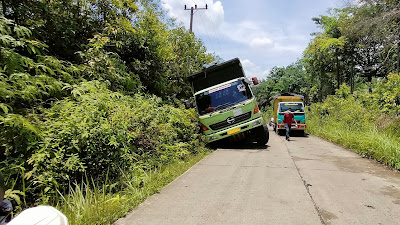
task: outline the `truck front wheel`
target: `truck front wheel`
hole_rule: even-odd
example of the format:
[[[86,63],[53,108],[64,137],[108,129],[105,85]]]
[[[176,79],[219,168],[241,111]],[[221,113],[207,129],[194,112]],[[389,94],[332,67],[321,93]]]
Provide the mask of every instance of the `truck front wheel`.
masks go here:
[[[206,146],[211,149],[214,150],[216,150],[218,147],[218,143],[216,142],[210,142],[212,143],[208,143]]]
[[[263,126],[260,126],[254,129],[255,133],[255,139],[258,145],[264,145],[268,142],[269,138],[269,134],[268,129],[266,131]]]

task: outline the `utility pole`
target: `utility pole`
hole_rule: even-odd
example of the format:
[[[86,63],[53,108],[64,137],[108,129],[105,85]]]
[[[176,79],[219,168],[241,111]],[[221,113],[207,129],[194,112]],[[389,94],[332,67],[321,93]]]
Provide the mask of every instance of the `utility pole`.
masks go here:
[[[207,9],[208,9],[207,3],[205,7],[206,8],[198,8],[196,4],[195,7],[190,7],[192,8],[188,9],[186,5],[185,6],[184,10],[189,10],[191,11],[190,28],[190,32],[193,33],[192,29],[193,21],[194,10]]]
[[[190,32],[193,33],[192,28],[193,24],[193,20],[194,10],[207,9],[208,9],[208,7],[206,3],[205,8],[198,8],[196,4],[195,7],[190,7],[192,8],[188,9],[186,5],[184,6],[184,10],[188,10],[192,11],[191,12],[190,27]],[[191,59],[189,55],[187,64],[188,70],[189,75],[190,73],[190,69]]]

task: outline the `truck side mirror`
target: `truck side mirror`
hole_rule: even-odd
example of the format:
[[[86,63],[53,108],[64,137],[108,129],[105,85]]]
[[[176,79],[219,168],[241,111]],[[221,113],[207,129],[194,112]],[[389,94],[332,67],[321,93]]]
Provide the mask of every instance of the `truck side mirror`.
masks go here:
[[[192,108],[196,106],[195,103],[194,97],[190,97],[189,99],[184,101],[185,108],[187,109]]]
[[[184,103],[186,109],[189,109],[191,107],[191,103],[190,100],[185,100]]]
[[[252,77],[252,80],[254,85],[258,85],[259,83],[258,78],[256,77]]]

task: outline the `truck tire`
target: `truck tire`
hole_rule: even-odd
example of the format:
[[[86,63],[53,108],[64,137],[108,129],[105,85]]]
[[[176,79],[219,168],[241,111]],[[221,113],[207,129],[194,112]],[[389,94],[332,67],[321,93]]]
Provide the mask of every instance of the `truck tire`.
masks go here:
[[[255,128],[255,139],[258,145],[265,145],[269,140],[269,133],[267,128],[267,130],[262,126],[258,126],[260,127]]]
[[[218,146],[218,143],[216,142],[213,142],[209,143],[205,146],[212,150],[217,150]]]

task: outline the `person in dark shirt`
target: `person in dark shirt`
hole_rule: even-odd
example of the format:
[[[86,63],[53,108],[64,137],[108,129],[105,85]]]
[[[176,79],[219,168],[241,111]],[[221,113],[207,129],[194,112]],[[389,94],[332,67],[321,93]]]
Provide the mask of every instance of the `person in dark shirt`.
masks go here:
[[[4,198],[5,192],[6,190],[4,182],[4,178],[1,172],[0,173],[0,224],[6,224],[10,221],[11,217],[11,213],[13,209],[11,202],[8,199]]]
[[[2,174],[0,171],[0,201],[2,201],[4,197],[5,192],[5,188],[4,179]]]
[[[293,115],[292,110],[290,107],[287,112],[284,115],[283,122],[286,129],[286,140],[289,141],[290,141],[290,137],[289,135],[291,128],[291,127],[293,120],[296,124],[297,126],[297,122],[294,118],[294,113]]]

